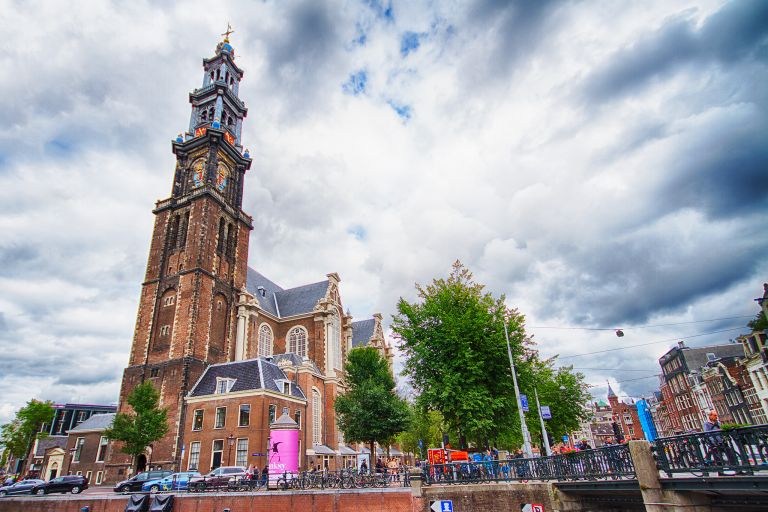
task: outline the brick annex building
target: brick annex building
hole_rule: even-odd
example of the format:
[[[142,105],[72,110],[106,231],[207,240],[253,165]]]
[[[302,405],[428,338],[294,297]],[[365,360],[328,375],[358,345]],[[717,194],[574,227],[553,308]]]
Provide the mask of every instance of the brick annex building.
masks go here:
[[[127,410],[126,397],[139,383],[150,381],[161,393],[161,405],[168,408],[169,433],[134,461],[111,445],[104,480],[112,483],[149,465],[177,470],[196,469],[203,472],[219,465],[264,465],[265,458],[253,454],[266,453],[269,422],[285,413],[301,425],[300,449],[301,467],[322,463],[335,467],[353,451],[345,447],[333,413],[335,397],[345,390],[341,372],[347,351],[358,345],[376,346],[391,362],[392,354],[384,339],[380,314],[356,323],[344,311],[336,272],[317,283],[286,289],[247,266],[252,217],[241,209],[246,173],[253,162],[241,142],[242,124],[248,110],[238,96],[243,72],[236,64],[234,50],[226,37],[217,47],[215,57],[203,60],[203,84],[189,95],[192,110],[188,133],[178,136],[172,146],[177,160],[172,178],[171,197],[156,202],[155,221],[128,367],[124,370],[118,412]]]

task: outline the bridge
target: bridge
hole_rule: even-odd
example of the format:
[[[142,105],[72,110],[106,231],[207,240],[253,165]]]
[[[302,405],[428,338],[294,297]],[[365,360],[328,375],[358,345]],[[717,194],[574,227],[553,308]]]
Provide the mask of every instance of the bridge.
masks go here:
[[[538,458],[425,466],[414,486],[429,487],[465,486],[477,484],[494,484],[543,482],[550,486],[550,510],[584,511],[589,510],[707,511],[718,510],[768,510],[768,425],[659,438],[653,442],[637,441],[596,449]]]

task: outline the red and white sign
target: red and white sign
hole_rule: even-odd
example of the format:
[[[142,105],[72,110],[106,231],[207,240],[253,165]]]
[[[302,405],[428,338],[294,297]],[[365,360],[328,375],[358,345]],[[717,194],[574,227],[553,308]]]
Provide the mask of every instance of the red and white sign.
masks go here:
[[[544,512],[544,506],[541,504],[523,504],[521,507],[521,512]]]

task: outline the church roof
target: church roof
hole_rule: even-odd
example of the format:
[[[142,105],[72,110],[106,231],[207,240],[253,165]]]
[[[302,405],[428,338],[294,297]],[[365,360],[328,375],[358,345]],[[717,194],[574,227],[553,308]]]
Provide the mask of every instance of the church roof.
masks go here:
[[[103,430],[111,426],[115,417],[115,413],[109,413],[105,414],[95,414],[79,425],[68,432],[72,433],[84,431],[94,431]]]
[[[608,392],[607,396],[610,398],[611,397],[615,397],[617,396],[612,389],[609,383],[608,385]]]
[[[288,289],[284,289],[257,271],[249,267],[247,271],[246,290],[257,298],[262,308],[274,316],[280,318],[303,314],[311,312],[317,304],[326,294],[329,284],[328,280]]]
[[[352,347],[364,346],[370,339],[373,335],[375,326],[375,319],[374,318],[353,322],[352,323]]]
[[[277,381],[285,381],[290,380],[274,361],[270,361],[265,358],[257,358],[246,360],[212,365],[207,368],[190,393],[191,397],[212,395],[216,392],[217,379],[235,379],[235,382],[229,393],[264,389],[275,392],[282,393],[282,388]],[[303,391],[295,382],[291,386],[291,395],[297,398],[306,399]]]

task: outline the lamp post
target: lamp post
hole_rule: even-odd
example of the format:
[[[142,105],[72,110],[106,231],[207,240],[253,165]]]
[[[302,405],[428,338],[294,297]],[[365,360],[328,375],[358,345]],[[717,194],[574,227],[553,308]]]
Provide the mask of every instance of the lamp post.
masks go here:
[[[231,432],[227,438],[228,444],[228,450],[227,465],[231,465],[231,453],[233,445],[234,445],[235,439],[234,435]]]
[[[521,423],[521,430],[523,438],[523,452],[528,459],[532,457],[530,434],[527,427],[521,401],[514,363],[513,360],[506,322],[506,317],[503,323],[508,352],[509,361],[512,375],[517,405]]]

